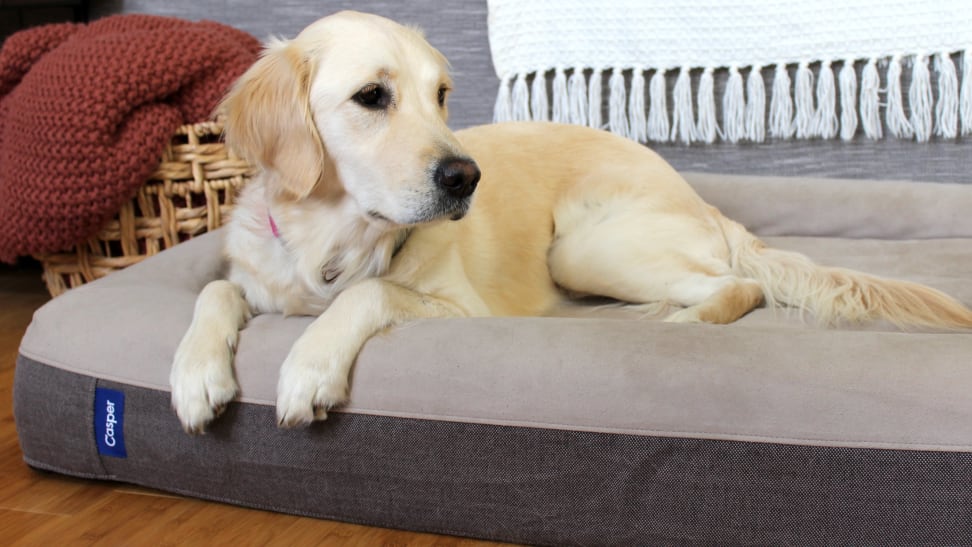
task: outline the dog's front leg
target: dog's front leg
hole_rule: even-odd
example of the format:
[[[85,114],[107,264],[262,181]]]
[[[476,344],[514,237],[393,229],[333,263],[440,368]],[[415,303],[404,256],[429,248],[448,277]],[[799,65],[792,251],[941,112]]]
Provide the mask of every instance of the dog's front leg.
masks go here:
[[[177,349],[170,374],[171,396],[172,404],[185,430],[190,433],[201,433],[205,428],[237,394],[238,388],[233,372],[232,363],[240,329],[250,317],[250,309],[238,286],[228,281],[218,280],[208,284],[197,298],[192,322]]]
[[[459,308],[442,299],[418,292],[381,279],[368,279],[350,287],[340,294],[325,312],[310,325],[295,343],[281,368],[277,393],[277,416],[280,427],[296,427],[327,418],[327,410],[347,400],[349,372],[358,353],[368,339],[383,329],[415,319],[465,315]]]

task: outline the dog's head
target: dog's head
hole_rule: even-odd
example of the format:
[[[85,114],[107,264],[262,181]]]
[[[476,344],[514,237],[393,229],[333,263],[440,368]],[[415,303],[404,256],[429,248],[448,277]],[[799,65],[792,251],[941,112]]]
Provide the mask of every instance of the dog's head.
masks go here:
[[[225,117],[226,142],[233,150],[261,167],[278,199],[351,199],[362,215],[372,222],[398,226],[419,224],[443,218],[460,219],[466,212],[481,173],[446,126],[448,96],[451,86],[446,59],[417,31],[377,16],[343,11],[315,22],[292,40],[270,42],[261,58],[235,84],[220,107]]]

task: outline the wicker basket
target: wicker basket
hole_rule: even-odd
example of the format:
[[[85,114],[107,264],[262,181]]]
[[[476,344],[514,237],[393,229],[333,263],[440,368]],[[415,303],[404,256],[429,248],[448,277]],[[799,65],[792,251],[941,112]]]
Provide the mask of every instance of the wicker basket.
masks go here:
[[[67,252],[35,256],[43,265],[45,283],[52,296],[57,296],[69,289],[97,279],[222,225],[228,218],[236,193],[255,171],[248,163],[232,155],[220,140],[222,128],[218,123],[206,122],[180,127],[164,150],[160,165],[130,202],[125,203],[115,217],[105,225],[97,235]]]

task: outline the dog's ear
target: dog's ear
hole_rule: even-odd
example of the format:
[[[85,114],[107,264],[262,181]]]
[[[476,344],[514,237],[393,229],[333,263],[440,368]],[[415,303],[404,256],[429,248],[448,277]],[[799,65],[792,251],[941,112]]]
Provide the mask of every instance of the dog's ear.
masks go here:
[[[233,86],[219,107],[219,113],[223,116],[225,139],[228,146],[242,157],[273,173],[280,189],[298,199],[306,198],[318,185],[338,185],[333,164],[328,156],[313,119],[309,98],[311,79],[311,60],[296,46],[288,42],[278,41],[268,44],[261,57]]]

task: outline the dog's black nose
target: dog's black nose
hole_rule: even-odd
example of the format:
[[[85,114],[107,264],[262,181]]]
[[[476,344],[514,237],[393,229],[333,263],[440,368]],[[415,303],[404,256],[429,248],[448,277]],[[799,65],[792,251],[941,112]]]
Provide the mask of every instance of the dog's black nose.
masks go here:
[[[450,157],[441,161],[435,171],[434,180],[436,184],[445,190],[452,196],[458,198],[466,198],[474,192],[481,176],[481,172],[475,162],[467,158]]]

